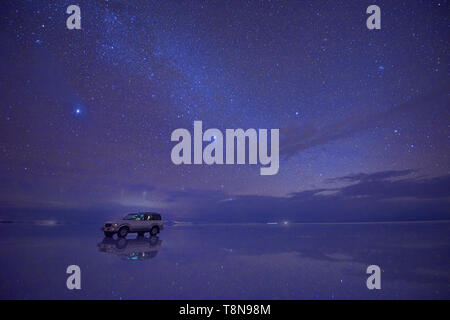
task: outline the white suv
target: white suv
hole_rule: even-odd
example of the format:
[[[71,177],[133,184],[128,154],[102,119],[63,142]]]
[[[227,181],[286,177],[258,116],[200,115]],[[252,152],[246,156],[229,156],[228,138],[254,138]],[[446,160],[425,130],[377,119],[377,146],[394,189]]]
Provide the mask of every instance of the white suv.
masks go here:
[[[129,233],[137,233],[141,236],[148,232],[149,232],[151,236],[155,236],[164,228],[162,219],[160,214],[147,212],[145,213],[131,213],[126,215],[122,220],[116,221],[107,221],[101,229],[104,233],[106,237],[112,237],[116,232],[119,238],[124,238]]]

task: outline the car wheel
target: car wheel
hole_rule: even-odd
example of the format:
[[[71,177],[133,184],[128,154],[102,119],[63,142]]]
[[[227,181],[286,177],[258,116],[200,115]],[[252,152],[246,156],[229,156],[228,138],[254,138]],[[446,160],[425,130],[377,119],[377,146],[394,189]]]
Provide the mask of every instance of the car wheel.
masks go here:
[[[123,227],[119,229],[118,233],[118,237],[122,238],[126,237],[129,231],[127,227]]]
[[[156,227],[152,227],[150,231],[150,235],[153,236],[157,235],[159,232],[159,228],[155,226]]]
[[[113,232],[104,232],[105,237],[112,237],[113,236]]]

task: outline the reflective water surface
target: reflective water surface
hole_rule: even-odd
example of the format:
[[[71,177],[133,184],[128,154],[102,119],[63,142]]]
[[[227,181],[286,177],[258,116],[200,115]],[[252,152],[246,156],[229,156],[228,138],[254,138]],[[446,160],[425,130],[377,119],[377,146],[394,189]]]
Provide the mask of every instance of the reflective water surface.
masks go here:
[[[0,224],[0,299],[43,299],[47,298],[70,299],[88,298],[115,299],[346,299],[417,298],[450,299],[450,223],[434,223],[346,224],[234,225],[167,226],[157,238],[141,238],[131,235],[124,239],[105,239],[96,225],[54,225]],[[382,268],[381,290],[368,290],[366,286],[366,267],[374,263]],[[73,264],[81,266],[81,290],[70,291],[66,287],[66,267]]]

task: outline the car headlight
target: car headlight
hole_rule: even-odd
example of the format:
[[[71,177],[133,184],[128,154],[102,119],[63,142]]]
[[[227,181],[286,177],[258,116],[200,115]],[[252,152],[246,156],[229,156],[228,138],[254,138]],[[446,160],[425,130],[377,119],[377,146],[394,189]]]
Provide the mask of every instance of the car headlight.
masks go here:
[[[117,227],[118,225],[119,224],[115,223],[114,222],[113,227]]]

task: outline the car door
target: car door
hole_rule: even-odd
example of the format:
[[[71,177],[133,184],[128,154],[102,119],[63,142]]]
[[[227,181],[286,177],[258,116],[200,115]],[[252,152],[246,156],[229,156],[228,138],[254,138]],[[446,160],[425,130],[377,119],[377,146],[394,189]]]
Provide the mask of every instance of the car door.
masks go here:
[[[128,225],[129,223],[130,231],[130,232],[134,232],[138,231],[139,226],[139,222],[138,220],[139,216],[138,214],[134,214],[133,217],[133,219],[129,220]]]
[[[136,224],[136,230],[134,231],[145,231],[146,229],[146,214],[145,214],[142,213],[137,215]]]
[[[145,215],[145,225],[146,231],[149,231],[151,228],[153,223],[152,218],[152,214],[150,213]]]

